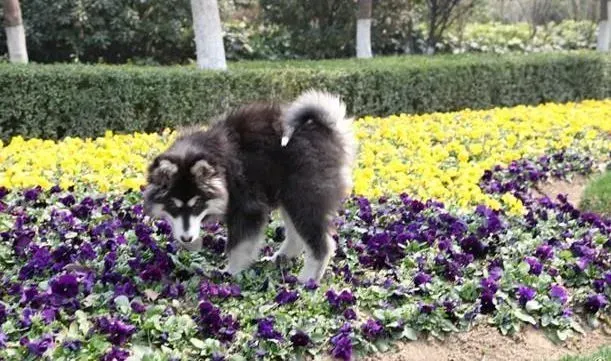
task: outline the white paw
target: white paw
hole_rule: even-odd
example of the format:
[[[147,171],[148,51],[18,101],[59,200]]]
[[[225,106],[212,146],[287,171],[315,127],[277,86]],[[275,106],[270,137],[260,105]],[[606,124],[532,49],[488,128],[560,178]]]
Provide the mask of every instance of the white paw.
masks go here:
[[[298,276],[297,278],[298,282],[304,285],[313,280],[315,284],[316,283],[318,284],[322,278],[322,274],[320,275],[316,275],[312,274],[309,272],[304,272],[302,271]]]
[[[275,255],[269,256],[265,256],[260,259],[264,262],[268,262],[275,263],[277,261],[278,257],[278,253],[273,254]]]
[[[246,269],[246,267],[238,267],[234,265],[228,265],[221,270],[221,272],[230,274],[231,276],[235,276],[237,275]]]

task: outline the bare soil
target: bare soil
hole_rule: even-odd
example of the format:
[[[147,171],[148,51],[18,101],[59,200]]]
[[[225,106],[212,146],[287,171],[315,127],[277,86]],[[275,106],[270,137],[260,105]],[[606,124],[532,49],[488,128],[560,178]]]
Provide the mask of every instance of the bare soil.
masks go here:
[[[536,190],[533,191],[540,196],[544,195],[554,200],[560,194],[566,194],[569,202],[575,207],[579,207],[583,196],[583,192],[587,184],[590,179],[582,176],[577,176],[569,182],[567,181],[560,181],[556,180],[548,183],[542,183],[538,184]]]
[[[555,344],[546,337],[543,332],[530,327],[513,337],[502,335],[496,328],[486,325],[479,325],[468,332],[452,334],[445,341],[433,340],[398,343],[397,348],[387,353],[369,356],[360,360],[367,361],[554,361],[568,355],[581,355],[594,353],[602,346],[611,344],[611,336],[602,330],[592,331],[583,336],[575,337],[562,344]]]

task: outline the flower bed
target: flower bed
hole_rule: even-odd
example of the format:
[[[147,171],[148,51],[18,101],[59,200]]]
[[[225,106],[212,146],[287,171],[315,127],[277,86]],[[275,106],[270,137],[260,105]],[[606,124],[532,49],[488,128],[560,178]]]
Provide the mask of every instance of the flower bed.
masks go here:
[[[219,273],[226,234],[220,225],[206,227],[205,250],[197,255],[177,250],[167,223],[144,217],[138,191],[117,192],[139,187],[145,160],[164,147],[171,135],[111,135],[95,140],[69,139],[59,143],[15,140],[1,150],[3,187],[0,191],[0,359],[17,360],[47,356],[54,360],[121,360],[149,353],[149,360],[185,360],[200,357],[216,360],[289,359],[295,353],[328,354],[346,360],[353,354],[387,349],[393,340],[413,340],[425,334],[441,337],[484,320],[492,323],[503,333],[517,332],[524,323],[542,326],[553,337],[563,340],[591,325],[609,321],[611,289],[611,220],[579,212],[562,197],[555,199],[533,197],[527,190],[536,182],[577,173],[589,174],[597,162],[608,158],[610,102],[561,105],[375,119],[366,117],[357,127],[362,149],[356,174],[356,192],[367,195],[349,199],[337,219],[338,251],[322,284],[297,285],[295,275],[300,262],[279,267],[262,261],[235,281]],[[284,236],[283,227],[272,220],[264,253],[269,255]]]

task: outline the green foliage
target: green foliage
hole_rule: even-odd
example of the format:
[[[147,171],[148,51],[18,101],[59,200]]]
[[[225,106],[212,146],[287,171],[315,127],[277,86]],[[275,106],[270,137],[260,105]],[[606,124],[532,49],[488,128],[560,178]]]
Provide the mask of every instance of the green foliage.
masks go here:
[[[589,356],[568,356],[564,357],[559,361],[606,361],[611,360],[611,347],[607,345],[600,348],[599,351]]]
[[[340,93],[347,102],[350,113],[357,115],[382,115],[405,112],[416,113],[549,102],[560,102],[609,96],[605,57],[595,54],[578,53],[574,54],[541,54],[522,56],[441,56],[432,58],[420,56],[375,58],[370,61],[356,60],[233,63],[228,72],[199,71],[189,67],[162,68],[158,67],[62,65],[40,65],[18,66],[0,63],[0,138],[4,139],[19,134],[30,137],[58,138],[70,135],[91,136],[102,134],[107,128],[117,131],[154,131],[183,124],[202,122],[228,108],[248,101],[268,99],[289,100],[305,89],[313,87]]]
[[[28,51],[31,59],[37,62],[51,62],[75,60],[83,62],[94,62],[123,63],[136,59],[142,62],[152,62],[164,64],[182,63],[194,54],[192,20],[189,0],[179,0],[175,1],[155,0],[144,1],[136,0],[58,0],[50,2],[43,0],[21,1],[24,22],[27,30]]]
[[[449,32],[440,45],[442,51],[457,53],[472,52],[490,52],[497,53],[520,52],[536,52],[585,49],[595,49],[597,24],[587,21],[575,21],[570,20],[559,23],[550,23],[545,26],[537,26],[534,31],[528,23],[505,24],[497,23],[473,24],[468,24],[461,35],[455,31]]]
[[[285,28],[290,37],[291,46],[298,57],[320,58],[348,57],[354,55],[356,27],[356,2],[341,0],[313,0],[309,1],[293,0],[260,0],[265,22],[269,24],[277,24]]]
[[[584,192],[584,195],[580,207],[584,210],[611,216],[611,169],[604,174],[588,184]]]
[[[59,0],[51,2],[40,0],[21,1],[26,29],[30,61],[42,63],[69,62],[124,64],[187,64],[195,58],[190,1],[138,0]],[[254,10],[248,21],[236,20],[239,9],[250,7],[233,0],[219,2],[224,20],[224,40],[227,58],[231,60],[264,60],[305,58],[312,59],[352,57],[355,53],[356,18],[357,4],[353,1],[336,0],[330,1],[262,0],[260,13]],[[537,52],[559,50],[592,49],[596,42],[596,23],[587,21],[569,21],[537,27],[534,33],[527,23],[509,24],[494,23],[467,24],[463,30],[449,29],[437,45],[438,52],[452,53],[475,52]],[[426,7],[422,0],[390,0],[375,3],[373,11],[372,46],[375,55],[401,54],[405,53],[420,54],[426,51]],[[0,62],[6,56],[6,41],[4,32],[0,30]]]

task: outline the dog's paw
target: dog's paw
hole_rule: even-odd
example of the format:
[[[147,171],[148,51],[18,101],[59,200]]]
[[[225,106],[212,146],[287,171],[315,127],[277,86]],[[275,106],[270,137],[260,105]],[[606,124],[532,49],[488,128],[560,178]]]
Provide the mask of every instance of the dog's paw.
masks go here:
[[[287,256],[283,254],[279,254],[278,251],[271,256],[266,256],[261,259],[265,262],[270,262],[276,265],[279,265],[288,262],[289,260]]]
[[[314,278],[310,275],[307,275],[302,273],[297,276],[297,281],[301,284],[305,286],[312,286],[317,285],[319,284],[322,277]]]
[[[229,266],[226,266],[220,270],[221,273],[227,275],[231,276],[229,277],[235,277],[239,272],[240,274],[241,270],[237,270],[233,267]]]

